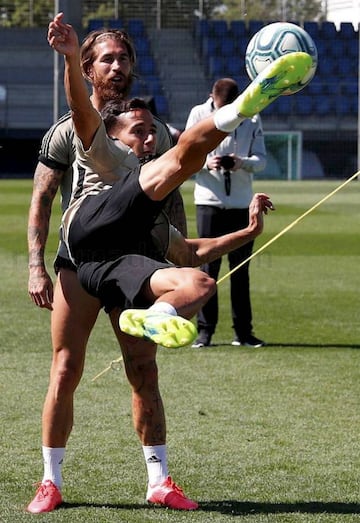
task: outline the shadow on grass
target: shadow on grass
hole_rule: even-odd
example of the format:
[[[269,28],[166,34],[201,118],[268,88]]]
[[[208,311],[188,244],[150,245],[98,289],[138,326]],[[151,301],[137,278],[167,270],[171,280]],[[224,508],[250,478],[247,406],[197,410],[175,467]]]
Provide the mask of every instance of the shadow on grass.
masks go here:
[[[290,348],[290,347],[299,348],[330,348],[335,349],[339,348],[360,349],[360,344],[325,343],[318,343],[314,344],[306,343],[273,343],[267,341],[265,346],[258,348],[254,349],[249,347],[243,346],[233,346],[229,343],[213,343],[207,347],[203,347],[195,350],[208,350],[214,347],[231,346],[235,350],[239,349],[242,350],[246,349],[251,350],[256,350],[256,351],[265,349],[269,347]]]
[[[106,503],[76,502],[73,503],[69,502],[63,502],[56,510],[62,510],[82,508],[96,508],[107,509],[136,510],[153,509],[157,507],[146,503],[140,504],[132,503],[134,504],[112,503]]]
[[[281,514],[290,513],[313,514],[360,514],[360,504],[354,503],[330,502],[320,502],[314,501],[290,503],[275,503],[253,502],[230,500],[218,500],[220,501],[199,502],[199,510],[205,512],[216,512],[222,514],[228,514],[234,516],[239,516],[261,514]],[[68,503],[64,502],[57,510],[84,508],[96,508],[122,510],[165,510],[158,505],[144,504],[129,504],[89,503]]]
[[[321,502],[311,501],[307,502],[285,503],[244,502],[233,500],[219,500],[221,501],[199,502],[199,510],[210,512],[217,512],[223,514],[228,514],[234,516],[241,516],[255,514],[272,514],[295,513],[303,513],[316,514],[320,513],[335,514],[360,514],[360,504],[354,503],[328,502]]]
[[[324,344],[320,343],[316,344],[300,343],[272,343],[267,342],[267,347],[292,347],[315,348],[343,348],[356,349],[360,349],[360,345],[358,344],[346,344],[336,343],[332,344],[330,343]]]

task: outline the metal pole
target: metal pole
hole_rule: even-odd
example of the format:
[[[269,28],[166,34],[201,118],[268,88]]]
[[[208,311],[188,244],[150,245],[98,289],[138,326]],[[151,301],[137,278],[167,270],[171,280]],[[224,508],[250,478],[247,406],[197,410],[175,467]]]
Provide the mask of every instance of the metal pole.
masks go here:
[[[203,0],[199,0],[199,12],[202,20],[203,16],[204,12],[203,13],[204,9],[204,4]]]
[[[293,168],[292,157],[292,134],[289,134],[287,140],[287,152],[288,172],[288,180],[292,180],[293,179],[292,166]]]
[[[32,27],[33,27],[34,23],[34,17],[33,8],[34,8],[33,4],[33,0],[29,0],[29,26]]]
[[[156,26],[159,31],[161,28],[161,0],[157,0],[157,5],[156,22]]]

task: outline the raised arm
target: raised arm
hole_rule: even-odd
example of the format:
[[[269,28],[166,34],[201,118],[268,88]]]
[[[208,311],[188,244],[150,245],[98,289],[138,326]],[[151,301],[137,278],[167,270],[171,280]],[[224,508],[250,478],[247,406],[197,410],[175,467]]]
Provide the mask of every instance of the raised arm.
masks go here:
[[[67,99],[72,115],[75,130],[82,142],[85,150],[89,148],[101,121],[101,117],[91,103],[86,83],[82,75],[80,64],[80,50],[78,38],[76,33],[72,26],[63,22],[64,13],[58,13],[49,25],[48,32],[48,41],[50,46],[60,54],[64,55],[65,59],[64,84]]]

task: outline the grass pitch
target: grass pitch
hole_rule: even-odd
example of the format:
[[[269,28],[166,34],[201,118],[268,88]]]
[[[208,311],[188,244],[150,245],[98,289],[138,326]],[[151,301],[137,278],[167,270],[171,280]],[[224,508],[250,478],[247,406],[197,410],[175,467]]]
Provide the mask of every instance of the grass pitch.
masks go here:
[[[41,409],[46,390],[51,356],[48,312],[34,307],[27,296],[26,222],[32,181],[2,181],[0,185],[0,283],[1,287],[0,320],[1,344],[0,390],[1,394],[0,522],[9,523],[36,520],[50,522],[202,523],[217,522],[335,522],[360,521],[360,495],[359,408],[360,386],[359,260],[360,184],[354,181],[251,261],[251,283],[255,333],[267,341],[268,347],[254,350],[231,347],[232,337],[228,279],[220,284],[220,321],[211,348],[195,350],[188,347],[176,350],[159,349],[160,382],[167,415],[169,464],[171,474],[190,496],[199,501],[200,509],[193,513],[182,513],[145,505],[146,476],[141,447],[132,428],[129,387],[122,371],[110,371],[93,382],[92,378],[120,355],[105,314],[101,315],[90,340],[84,375],[76,395],[75,424],[68,446],[64,468],[64,506],[50,514],[33,516],[23,511],[34,492],[33,483],[41,479]],[[265,232],[256,242],[255,249],[267,241],[336,187],[340,182],[262,182],[255,182],[255,189],[271,194],[277,210],[266,217]],[[195,210],[192,201],[192,181],[182,186],[188,214],[190,236],[195,234]],[[49,266],[56,248],[59,212],[55,204],[47,253]],[[224,258],[222,275],[229,270]]]

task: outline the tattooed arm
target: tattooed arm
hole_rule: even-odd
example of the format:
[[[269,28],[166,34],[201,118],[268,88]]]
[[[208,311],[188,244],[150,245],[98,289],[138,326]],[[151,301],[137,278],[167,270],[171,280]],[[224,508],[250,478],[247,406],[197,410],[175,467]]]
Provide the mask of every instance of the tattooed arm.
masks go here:
[[[44,256],[46,243],[48,236],[52,204],[62,178],[64,171],[50,168],[39,162],[35,170],[33,190],[29,213],[28,224],[28,238],[29,270],[28,291],[31,298],[35,305],[52,310],[53,292],[53,283],[46,269]]]

